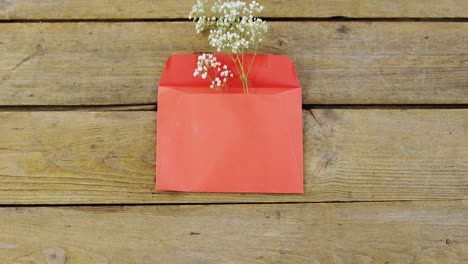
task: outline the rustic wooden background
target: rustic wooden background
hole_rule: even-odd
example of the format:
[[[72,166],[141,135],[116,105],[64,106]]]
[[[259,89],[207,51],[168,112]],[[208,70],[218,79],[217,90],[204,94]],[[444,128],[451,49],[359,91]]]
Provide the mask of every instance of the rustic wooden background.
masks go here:
[[[157,83],[166,58],[173,53],[190,53],[210,50],[205,39],[196,35],[186,16],[194,1],[176,0],[0,0],[0,263],[395,263],[468,263],[468,1],[464,0],[292,0],[263,0],[271,29],[261,52],[289,55],[295,63],[303,88],[305,195],[206,194],[162,193],[154,190]]]

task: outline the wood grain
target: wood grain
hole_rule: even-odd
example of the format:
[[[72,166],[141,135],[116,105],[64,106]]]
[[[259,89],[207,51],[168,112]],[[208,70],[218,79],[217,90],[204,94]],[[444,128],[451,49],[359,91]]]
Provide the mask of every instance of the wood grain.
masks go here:
[[[468,145],[466,140],[468,133],[468,109],[440,110],[399,110],[316,109],[303,112],[304,132],[305,195],[214,194],[200,194],[157,192],[154,188],[156,112],[0,112],[0,195],[0,204],[78,204],[131,203],[211,203],[353,201],[428,200],[466,199],[468,195]]]
[[[0,19],[153,19],[186,18],[192,6],[197,1],[177,0],[95,0],[91,1],[81,0],[43,0],[39,1],[29,0],[0,0]],[[468,3],[463,0],[440,1],[436,0],[419,1],[415,0],[350,0],[346,1],[338,0],[264,0],[260,1],[265,7],[264,17],[309,18],[325,18],[339,16],[361,18],[466,18],[468,14]]]
[[[0,208],[0,262],[5,263],[201,263],[420,263],[468,263],[468,208],[466,202],[405,202],[381,203],[236,205],[99,207],[72,207]]]
[[[274,22],[263,46],[262,53],[287,54],[294,60],[303,89],[303,104],[468,104],[468,23],[435,23],[385,22],[373,23],[351,22]],[[168,56],[175,53],[190,53],[210,50],[205,39],[195,34],[192,24],[183,22],[163,23],[52,23],[0,24],[0,92],[0,105],[96,105],[155,104],[158,79]]]

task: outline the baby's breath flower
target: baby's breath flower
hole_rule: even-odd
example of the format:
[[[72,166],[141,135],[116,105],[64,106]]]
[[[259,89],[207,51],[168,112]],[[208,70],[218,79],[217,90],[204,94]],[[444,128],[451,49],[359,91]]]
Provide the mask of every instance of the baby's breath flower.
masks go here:
[[[247,5],[244,1],[226,1],[216,0],[211,9],[213,16],[208,18],[204,6],[208,0],[198,0],[190,13],[189,18],[196,22],[196,27],[197,33],[207,30],[209,33],[208,39],[211,46],[217,49],[218,52],[223,52],[236,54],[245,53],[256,53],[256,49],[259,43],[262,42],[262,35],[268,31],[267,23],[261,19],[253,16],[262,12],[264,7],[254,0]]]
[[[248,5],[245,1],[228,1],[216,0],[211,8],[211,12],[209,17],[204,7],[208,0],[197,0],[197,2],[193,7],[188,18],[196,22],[195,26],[197,33],[208,31],[208,36],[209,44],[219,52],[237,55],[249,53],[256,54],[258,46],[263,40],[263,35],[269,30],[266,22],[259,18],[254,17],[263,11],[264,7],[255,1],[251,1]],[[248,92],[248,77],[252,64],[246,69],[243,61],[233,60],[238,66],[240,77],[243,83],[244,91]],[[200,74],[201,70],[197,69],[194,74]],[[204,63],[205,66],[214,67],[210,64]],[[219,83],[215,79],[214,87]],[[226,77],[232,76],[229,73]],[[202,71],[208,71],[203,68]]]
[[[222,89],[227,83],[229,77],[234,77],[233,73],[228,69],[227,65],[223,65],[221,62],[217,61],[217,58],[212,54],[203,54],[198,57],[197,67],[194,71],[194,77],[200,76],[203,80],[208,78],[211,82],[210,88],[218,90],[218,91],[222,91]]]

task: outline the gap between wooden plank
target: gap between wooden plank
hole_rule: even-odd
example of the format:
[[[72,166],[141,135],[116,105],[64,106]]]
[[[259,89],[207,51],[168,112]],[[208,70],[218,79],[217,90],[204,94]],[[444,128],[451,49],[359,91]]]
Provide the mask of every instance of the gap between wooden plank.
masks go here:
[[[338,16],[334,17],[319,18],[303,17],[260,17],[264,20],[271,22],[332,22],[336,21],[351,22],[440,22],[444,23],[449,22],[468,22],[468,18],[452,18],[448,17],[444,18],[420,18],[416,17],[406,18],[402,17],[388,18],[357,18],[351,17]],[[191,20],[184,18],[130,18],[126,19],[9,19],[0,19],[0,23],[77,23],[81,22],[104,23],[120,23],[143,22],[188,22]]]
[[[41,106],[39,105],[13,106],[0,106],[0,112],[25,112],[66,111],[111,111],[157,111],[157,105],[153,104],[139,104],[137,105],[92,105],[78,106],[56,105]],[[323,104],[306,104],[302,106],[302,110],[317,109],[399,109],[403,110],[410,109],[468,109],[468,104],[432,104],[428,105],[414,104],[416,105],[408,104],[395,105],[377,104],[342,104],[338,105],[334,104],[329,105]]]
[[[220,206],[227,205],[225,206],[236,205],[266,205],[275,204],[282,205],[289,204],[293,205],[304,204],[352,204],[356,203],[363,204],[386,203],[411,203],[418,202],[418,200],[375,200],[371,201],[361,200],[355,200],[353,201],[300,201],[296,202],[292,201],[280,202],[282,201],[252,202],[247,201],[233,202],[216,202],[194,203],[160,203],[156,202],[146,203],[110,203],[76,204],[78,203],[63,204],[59,203],[55,204],[52,203],[48,204],[0,204],[0,208],[30,207],[34,208],[49,207],[115,207],[140,206],[144,207],[157,206],[189,206],[212,205]],[[463,202],[468,200],[464,199],[439,199],[435,200],[420,200],[426,202],[455,202],[459,201]]]
[[[0,106],[0,112],[31,112],[54,111],[157,111],[157,105],[153,104],[138,104],[136,105],[88,105],[84,106],[56,105],[52,105],[42,106],[38,105],[14,106]]]

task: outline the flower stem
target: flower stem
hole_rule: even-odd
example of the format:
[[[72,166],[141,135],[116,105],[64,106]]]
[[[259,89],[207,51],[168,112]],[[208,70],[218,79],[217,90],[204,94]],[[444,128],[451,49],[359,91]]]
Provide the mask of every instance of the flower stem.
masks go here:
[[[244,54],[242,53],[241,55],[237,54],[233,55],[229,54],[230,57],[232,61],[233,61],[237,71],[240,76],[241,81],[243,90],[243,93],[248,94],[249,92],[248,81],[249,83],[248,76],[252,67],[254,58],[255,58],[256,54],[254,54],[254,56],[249,66],[249,68],[247,74],[245,70],[244,59]]]
[[[249,75],[253,65],[255,59],[257,54],[258,42],[255,46],[255,48],[252,59],[249,66],[247,73],[247,77]]]
[[[242,51],[242,61],[241,65],[242,73],[241,79],[245,86],[245,91],[243,92],[247,94],[249,93],[248,80],[248,74],[249,73],[245,74],[245,66],[244,61],[245,63],[244,56],[245,51],[243,46]]]

